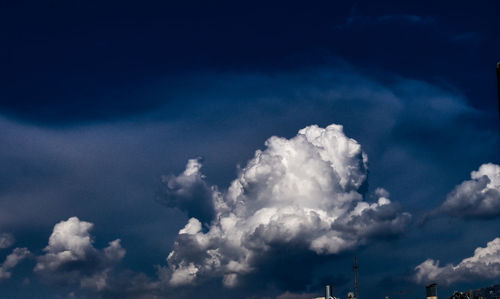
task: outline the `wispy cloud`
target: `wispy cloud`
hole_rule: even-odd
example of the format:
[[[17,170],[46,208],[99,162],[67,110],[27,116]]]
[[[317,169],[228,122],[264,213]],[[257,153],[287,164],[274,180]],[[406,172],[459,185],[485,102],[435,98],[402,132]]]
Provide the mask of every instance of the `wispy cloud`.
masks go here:
[[[8,233],[1,233],[0,236],[0,249],[8,248],[8,247],[12,246],[14,242],[14,238],[12,234]]]
[[[30,251],[26,248],[15,248],[12,252],[12,253],[7,256],[5,260],[0,266],[0,282],[5,279],[7,279],[11,277],[11,271],[17,264],[30,255]]]
[[[435,23],[435,18],[428,16],[422,16],[411,14],[391,14],[376,16],[369,16],[357,14],[354,13],[350,16],[346,18],[344,23],[336,26],[336,29],[340,30],[358,26],[366,26],[387,24],[396,23],[402,23],[418,25],[431,25]]]

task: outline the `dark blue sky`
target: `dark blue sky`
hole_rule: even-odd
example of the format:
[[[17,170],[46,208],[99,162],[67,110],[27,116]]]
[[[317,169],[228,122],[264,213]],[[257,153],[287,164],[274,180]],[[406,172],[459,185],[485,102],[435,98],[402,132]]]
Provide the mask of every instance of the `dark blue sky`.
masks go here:
[[[307,298],[321,291],[324,282],[335,283],[341,295],[352,289],[351,261],[356,254],[360,260],[361,297],[380,298],[402,289],[413,290],[412,297],[422,297],[424,283],[414,280],[415,268],[429,258],[456,265],[498,236],[498,216],[467,217],[461,207],[438,208],[445,200],[471,198],[458,185],[465,181],[481,184],[469,175],[485,163],[500,164],[500,143],[495,66],[500,57],[498,3],[401,1],[368,2],[225,2],[111,1],[13,1],[0,4],[0,174],[0,233],[12,235],[16,241],[0,247],[0,262],[17,247],[25,247],[32,253],[10,270],[11,278],[0,278],[0,292],[9,297],[115,297],[188,298],[193,290],[203,290],[216,299],[242,294],[250,298]],[[387,190],[399,213],[408,212],[413,219],[399,233],[389,236],[382,233],[367,237],[357,230],[359,244],[338,253],[317,254],[298,240],[271,243],[269,251],[253,258],[253,270],[245,274],[236,287],[224,287],[217,273],[190,286],[172,286],[171,280],[174,262],[164,260],[183,237],[178,235],[190,216],[206,208],[207,186],[217,185],[226,200],[230,183],[239,176],[257,149],[266,150],[264,143],[271,135],[292,139],[301,128],[315,124],[321,127],[340,123],[346,136],[356,140],[368,157],[368,176],[364,185],[356,189],[366,202],[374,202],[378,186]],[[48,263],[57,244],[45,250],[56,223],[73,217],[95,224],[90,234],[95,242],[63,269],[32,270]],[[161,176],[176,175],[180,187],[186,182],[179,178],[188,160],[202,156],[204,179],[181,196],[165,192]],[[456,277],[468,276],[442,286],[442,298],[455,289],[474,288],[500,282],[500,276],[456,273]],[[93,288],[80,282],[86,278],[95,280],[105,274],[106,287]],[[122,258],[116,249],[107,243],[119,238],[127,254]],[[500,202],[495,185],[490,187],[491,200]],[[369,217],[374,223],[395,214]]]
[[[25,119],[51,123],[67,123],[114,118],[144,112],[157,107],[166,100],[143,99],[143,94],[162,78],[202,70],[273,71],[325,65],[333,59],[342,58],[369,72],[390,71],[406,76],[457,86],[478,106],[485,108],[494,94],[492,70],[498,51],[496,9],[491,5],[435,3],[338,3],[330,1],[321,1],[309,4],[288,2],[235,4],[231,3],[170,3],[110,1],[105,4],[100,3],[52,1],[3,3],[2,6],[2,101],[6,113]]]

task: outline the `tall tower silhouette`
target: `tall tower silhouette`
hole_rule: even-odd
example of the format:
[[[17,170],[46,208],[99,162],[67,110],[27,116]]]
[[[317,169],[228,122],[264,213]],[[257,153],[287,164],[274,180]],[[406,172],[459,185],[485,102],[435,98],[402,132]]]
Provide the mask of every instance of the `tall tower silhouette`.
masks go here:
[[[359,299],[359,292],[358,275],[358,268],[357,257],[354,257],[354,263],[353,268],[355,275],[355,293],[356,299]]]
[[[498,62],[496,66],[497,83],[498,95],[498,105],[499,119],[500,117],[500,62]]]

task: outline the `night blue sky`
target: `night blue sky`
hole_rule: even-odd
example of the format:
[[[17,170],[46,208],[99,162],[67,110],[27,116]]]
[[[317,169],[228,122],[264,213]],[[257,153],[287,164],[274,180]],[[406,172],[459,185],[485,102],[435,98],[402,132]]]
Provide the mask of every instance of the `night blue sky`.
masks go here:
[[[156,1],[11,1],[0,6],[0,211],[0,297],[17,298],[188,298],[198,291],[211,298],[308,298],[321,294],[324,283],[334,284],[340,297],[353,289],[352,259],[357,256],[360,263],[360,298],[383,298],[403,289],[412,291],[410,298],[423,298],[423,286],[432,279],[440,283],[440,297],[450,296],[453,290],[483,287],[500,281],[500,264],[479,260],[468,273],[461,261],[474,255],[475,248],[484,247],[490,257],[500,259],[500,246],[493,242],[500,234],[500,140],[495,65],[500,59],[500,5],[495,2],[449,2],[355,1],[213,3]],[[344,222],[319,217],[319,223],[329,223],[322,231],[297,212],[308,205],[331,214],[352,220]],[[336,142],[325,139],[319,147],[298,131],[311,125],[310,132],[328,132],[337,136]],[[307,188],[327,177],[336,187],[311,187],[311,197],[293,196],[293,183]],[[252,216],[263,210],[275,210],[276,227],[270,222],[252,228]],[[291,151],[309,157],[298,171],[284,161]],[[343,153],[341,143],[351,139],[369,157],[365,165],[361,153]],[[347,247],[318,247],[318,241],[334,236]],[[234,215],[236,231],[215,231]],[[358,215],[352,209],[363,200],[375,206]],[[215,251],[221,266],[210,264],[200,258]],[[242,232],[241,252],[230,242],[237,230]],[[417,270],[427,259],[440,260],[439,266]],[[230,206],[232,198],[243,203],[235,208],[218,206],[217,197]],[[223,264],[236,258],[247,257],[245,265]],[[195,236],[207,238],[208,247],[200,246]],[[188,218],[200,219],[201,229],[193,234],[196,223]],[[244,185],[237,197],[232,182]],[[293,216],[298,227],[286,221],[284,215]],[[325,172],[323,165],[330,165],[334,172]],[[361,183],[344,183],[344,177]],[[299,209],[287,213],[286,205]],[[322,203],[329,195],[332,205]],[[290,230],[276,232],[278,226]]]

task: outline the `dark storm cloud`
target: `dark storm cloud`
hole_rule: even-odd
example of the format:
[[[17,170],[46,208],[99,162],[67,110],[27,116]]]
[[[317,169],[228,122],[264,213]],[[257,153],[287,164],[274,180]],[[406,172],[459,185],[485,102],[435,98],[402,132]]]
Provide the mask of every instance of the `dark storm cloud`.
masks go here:
[[[154,97],[155,85],[167,76],[170,86],[175,86],[179,75],[202,69],[244,71],[294,70],[306,66],[324,66],[329,57],[342,57],[370,69],[382,69],[408,76],[439,81],[444,77],[453,84],[466,87],[473,94],[477,105],[485,107],[495,92],[489,90],[490,64],[496,63],[498,43],[495,30],[498,26],[498,18],[489,7],[472,7],[460,5],[435,4],[430,8],[424,5],[399,4],[324,2],[305,6],[303,2],[266,3],[265,9],[253,3],[227,3],[223,6],[206,3],[194,5],[167,2],[151,3],[143,6],[130,2],[109,2],[96,4],[56,1],[50,4],[12,2],[1,7],[2,40],[4,45],[0,51],[3,69],[0,82],[0,110],[2,114],[34,123],[53,126],[68,125],[115,120],[144,114],[176,100],[171,97]],[[457,43],[451,40],[475,31],[483,38],[474,43]],[[353,28],[340,32],[333,29],[344,23],[351,23]],[[468,12],[469,18],[463,18],[463,9]]]
[[[287,290],[295,293],[302,292],[321,292],[326,284],[334,285],[338,289],[345,288],[351,277],[344,273],[340,273],[331,269],[323,270],[318,269],[318,265],[330,264],[334,264],[335,261],[346,257],[339,255],[335,256],[327,255],[319,255],[311,251],[299,242],[274,242],[276,243],[270,244],[271,248],[269,252],[260,256],[255,265],[256,271],[247,275],[242,283],[242,291],[253,288],[258,288],[263,290],[275,288],[279,291]],[[267,292],[264,291],[262,296]]]

